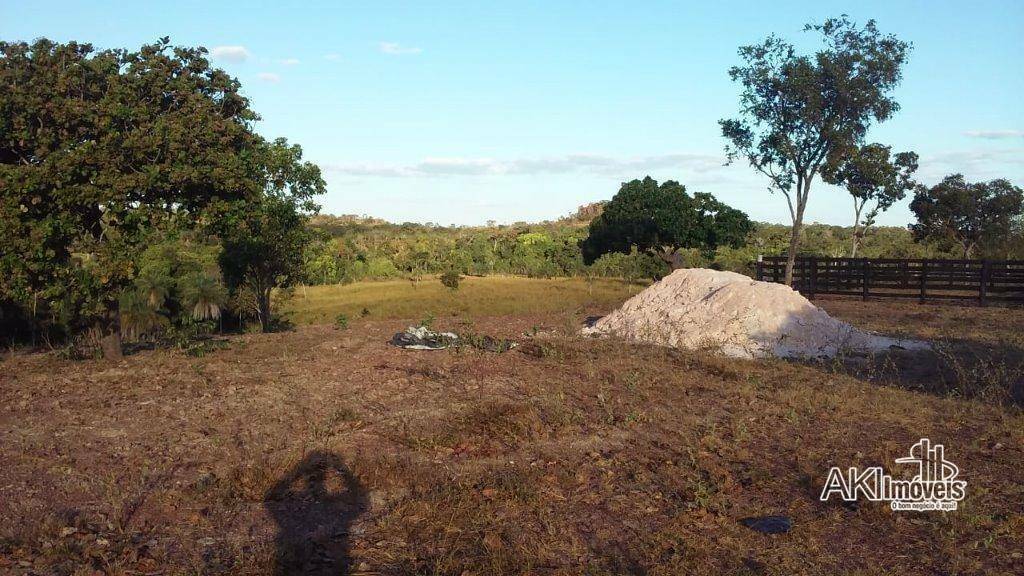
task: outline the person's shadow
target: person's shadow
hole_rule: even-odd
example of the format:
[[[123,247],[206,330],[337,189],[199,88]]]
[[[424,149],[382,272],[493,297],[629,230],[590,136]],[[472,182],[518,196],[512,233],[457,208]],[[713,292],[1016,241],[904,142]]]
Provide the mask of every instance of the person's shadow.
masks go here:
[[[277,523],[275,575],[304,574],[347,574],[351,566],[349,543],[349,533],[352,522],[367,509],[367,497],[364,488],[338,455],[328,452],[317,451],[309,454],[284,475],[266,494],[264,499],[265,507]]]

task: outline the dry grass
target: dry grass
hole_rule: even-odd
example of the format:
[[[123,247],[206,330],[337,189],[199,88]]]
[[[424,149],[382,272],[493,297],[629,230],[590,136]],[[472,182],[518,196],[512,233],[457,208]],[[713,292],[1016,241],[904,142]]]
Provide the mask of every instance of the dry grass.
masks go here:
[[[588,307],[607,309],[642,290],[643,284],[614,279],[596,278],[592,279],[572,278],[538,279],[507,276],[465,277],[456,292],[444,287],[436,277],[426,277],[417,281],[401,280],[322,286],[297,287],[290,298],[284,302],[284,309],[297,324],[332,323],[338,314],[345,314],[351,319],[367,316],[375,319],[420,318],[426,315],[471,318],[493,316],[573,312]]]
[[[933,344],[932,351],[912,354],[900,353],[882,354],[867,358],[853,358],[831,363],[830,368],[874,382],[943,395],[980,399],[990,403],[1024,406],[1024,309],[1017,307],[983,307],[946,304],[923,304],[901,301],[876,301],[866,302],[850,299],[829,299],[816,302],[831,313],[864,328],[892,335],[925,340]]]
[[[383,344],[392,333],[425,314],[421,309],[395,320],[354,319],[347,330],[307,325],[288,333],[232,337],[228,347],[195,359],[174,351],[140,351],[116,366],[97,361],[71,362],[48,354],[12,355],[0,371],[0,573],[206,574],[314,573],[403,574],[1007,574],[1024,572],[1024,489],[1019,474],[1024,455],[1024,417],[1017,408],[877,385],[828,367],[777,361],[739,361],[609,340],[583,340],[573,335],[585,315],[603,309],[580,302],[568,311],[500,316],[441,317],[437,325],[517,338],[522,346],[503,355],[468,349],[433,352],[400,351]],[[883,503],[846,507],[817,500],[828,466],[886,466],[923,435],[942,443],[968,483],[968,498],[952,513],[893,513]],[[922,312],[881,303],[824,302],[829,309],[882,330],[931,330],[963,312],[937,307],[914,329],[899,318]],[[793,531],[772,537],[755,533],[737,522],[745,516],[781,513],[793,518]],[[1012,334],[1021,327],[1021,310],[985,313],[993,329]]]

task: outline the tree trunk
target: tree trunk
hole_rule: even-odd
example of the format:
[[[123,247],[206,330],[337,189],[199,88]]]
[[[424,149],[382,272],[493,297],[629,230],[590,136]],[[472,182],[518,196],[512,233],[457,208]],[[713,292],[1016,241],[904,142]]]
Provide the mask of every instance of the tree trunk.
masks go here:
[[[109,361],[119,361],[123,359],[123,349],[120,331],[119,323],[116,319],[116,312],[110,314],[114,319],[99,320],[94,327],[99,338],[99,345],[104,358]]]
[[[123,359],[123,350],[121,337],[119,331],[114,331],[103,336],[100,341],[100,345],[104,359],[111,361],[119,361]]]
[[[857,199],[854,197],[855,211],[855,220],[853,228],[852,248],[851,253],[851,258],[856,258],[861,235],[860,220],[861,212],[864,204],[858,204]]]
[[[971,259],[975,248],[975,243],[968,243],[964,244],[963,259],[967,260]]]
[[[683,267],[683,262],[682,255],[678,253],[678,248],[664,247],[660,249],[655,249],[655,254],[670,266],[671,271],[677,270]]]
[[[265,289],[260,289],[257,295],[259,312],[258,311],[262,332],[271,332],[271,306],[270,302],[271,296],[271,291],[270,287]]]
[[[791,232],[791,237],[788,250],[784,279],[785,285],[792,286],[796,256],[798,251],[800,234],[802,227],[802,217],[794,221]]]
[[[805,178],[802,176],[798,177],[796,190],[797,194],[797,202],[795,212],[790,204],[793,226],[792,224],[791,237],[787,257],[784,280],[785,284],[791,287],[793,282],[793,274],[795,266],[795,262],[799,246],[800,236],[805,207],[813,174]]]

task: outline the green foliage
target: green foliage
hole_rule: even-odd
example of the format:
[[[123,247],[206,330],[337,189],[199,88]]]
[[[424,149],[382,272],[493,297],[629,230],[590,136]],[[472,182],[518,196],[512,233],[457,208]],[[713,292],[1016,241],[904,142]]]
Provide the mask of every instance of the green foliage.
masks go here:
[[[746,215],[718,201],[711,194],[697,193],[690,197],[683,185],[673,181],[667,181],[659,185],[653,178],[647,177],[643,180],[635,180],[623,184],[619,191],[605,207],[603,213],[591,222],[588,236],[580,246],[585,263],[592,264],[602,255],[613,252],[630,253],[635,248],[643,252],[652,252],[676,267],[683,265],[678,253],[683,248],[697,249],[710,254],[720,245],[738,246],[742,244],[751,227]]]
[[[644,252],[638,252],[634,246],[629,253],[612,252],[601,255],[588,269],[593,275],[603,277],[619,277],[631,281],[636,281],[642,279],[661,279],[669,270],[665,263],[660,259],[652,254]]]
[[[308,214],[319,209],[311,198],[325,191],[326,185],[317,166],[302,160],[301,148],[279,139],[261,147],[258,157],[258,170],[255,177],[261,184],[262,192],[254,198],[234,204],[215,225],[223,244],[220,262],[227,283],[233,290],[246,289],[252,292],[254,311],[263,330],[268,332],[275,325],[271,308],[271,293],[276,288],[292,286],[302,280],[307,267],[304,257],[316,237],[315,231],[308,226]]]
[[[250,194],[249,161],[257,139],[250,127],[256,118],[235,79],[209,65],[204,49],[172,47],[166,38],[135,51],[117,50],[96,51],[91,45],[72,42],[60,44],[42,38],[31,44],[0,42],[0,183],[0,292],[0,300],[13,301],[73,330],[97,323],[116,331],[116,311],[123,291],[131,286],[137,274],[133,262],[152,229],[168,223],[196,222],[203,213]]]
[[[990,251],[1007,251],[1014,243],[1014,233],[1020,234],[1021,221],[1024,216],[1024,191],[1003,178],[982,183],[968,183],[960,173],[947,177],[931,188],[919,187],[910,206],[918,221],[910,227],[916,239],[937,241],[942,245],[952,245],[961,249],[963,258],[970,258],[979,246]]]
[[[756,170],[769,178],[772,189],[781,192],[787,200],[793,224],[789,252],[791,260],[799,249],[800,231],[813,179],[823,172],[834,171],[833,167],[862,143],[871,124],[889,119],[900,108],[890,94],[901,80],[903,66],[910,46],[894,36],[881,34],[872,19],[861,29],[844,16],[818,25],[807,25],[804,30],[820,32],[824,47],[812,55],[799,55],[793,45],[773,35],[758,44],[741,47],[738,51],[745,64],[729,70],[730,77],[742,85],[739,118],[720,120],[722,135],[729,141],[726,150],[730,161],[743,157]],[[791,262],[786,274],[788,283],[791,274]]]
[[[613,252],[602,255],[589,265],[584,264],[578,241],[587,234],[578,221],[564,221],[529,225],[449,228],[379,223],[323,227],[333,231],[339,237],[315,242],[322,250],[306,250],[314,256],[306,262],[307,269],[326,254],[342,273],[327,280],[307,272],[307,281],[314,284],[333,284],[357,281],[405,278],[412,274],[411,265],[404,257],[415,247],[426,255],[418,264],[418,273],[439,275],[451,268],[450,261],[469,262],[470,269],[493,274],[510,274],[535,277],[556,276],[614,277],[632,280],[661,278],[670,271],[665,262],[654,254],[632,248],[628,253]],[[791,227],[779,224],[754,223],[743,241],[736,246],[720,246],[712,252],[695,249],[679,249],[677,256],[684,266],[711,266],[743,273],[752,273],[751,263],[760,255],[785,255],[790,239]],[[859,243],[858,254],[867,257],[910,258],[940,258],[959,257],[958,253],[933,241],[916,242],[906,227],[875,226]],[[802,227],[800,254],[836,257],[850,256],[855,231],[852,227],[812,224]],[[377,276],[368,276],[369,262],[385,262],[390,265]],[[1024,257],[1024,241],[1021,250],[1007,252],[1008,257]],[[334,217],[317,216],[313,225],[320,229],[316,222],[332,221]],[[531,254],[525,251],[539,249]]]
[[[911,177],[918,167],[918,155],[912,152],[897,153],[894,158],[890,158],[891,148],[878,143],[857,147],[840,161],[826,166],[823,173],[824,180],[829,183],[844,186],[854,199],[854,231],[851,255],[855,257],[860,243],[869,228],[874,225],[878,214],[904,198],[916,185]]]
[[[458,290],[461,279],[462,278],[458,271],[451,269],[444,272],[440,277],[440,281],[442,285],[451,290],[454,291]]]
[[[345,330],[349,327],[349,318],[347,314],[343,313],[339,313],[335,318],[335,325],[338,329]]]
[[[219,319],[228,299],[217,262],[220,246],[196,241],[191,234],[173,233],[162,237],[157,233],[148,247],[140,254],[135,263],[138,274],[132,285],[123,291],[119,299],[120,331],[128,340],[136,340],[148,335],[156,335],[168,329],[183,329]]]

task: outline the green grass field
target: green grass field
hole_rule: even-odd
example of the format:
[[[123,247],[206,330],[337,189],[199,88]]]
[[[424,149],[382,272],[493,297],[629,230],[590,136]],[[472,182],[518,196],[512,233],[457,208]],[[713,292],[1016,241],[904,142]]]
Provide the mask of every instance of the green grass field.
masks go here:
[[[505,276],[465,277],[456,292],[444,287],[437,278],[425,278],[416,282],[401,280],[335,285],[298,287],[291,298],[283,303],[282,310],[297,324],[331,323],[342,312],[352,319],[360,318],[364,309],[369,311],[369,317],[378,319],[403,318],[419,318],[426,315],[474,317],[567,312],[591,308],[611,308],[643,289],[646,285],[615,279],[593,279],[571,278],[537,279]]]

